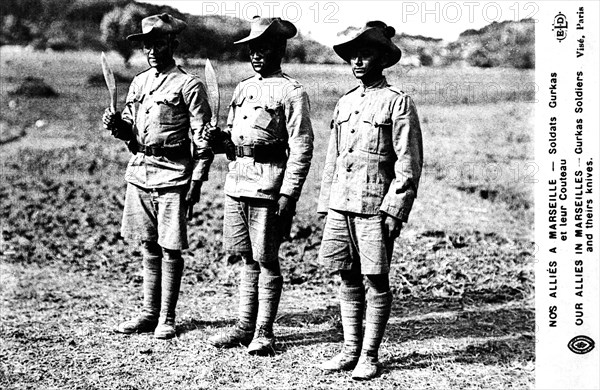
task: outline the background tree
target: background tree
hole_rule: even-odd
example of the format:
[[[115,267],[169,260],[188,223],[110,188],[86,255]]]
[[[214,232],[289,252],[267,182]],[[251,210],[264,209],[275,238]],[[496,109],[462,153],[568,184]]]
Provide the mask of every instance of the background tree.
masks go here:
[[[126,40],[127,36],[134,33],[139,32],[142,19],[148,15],[147,9],[133,3],[131,3],[124,7],[117,7],[105,14],[101,22],[101,39],[107,47],[118,52],[123,58],[127,67],[130,66],[129,61],[135,49],[131,42]]]

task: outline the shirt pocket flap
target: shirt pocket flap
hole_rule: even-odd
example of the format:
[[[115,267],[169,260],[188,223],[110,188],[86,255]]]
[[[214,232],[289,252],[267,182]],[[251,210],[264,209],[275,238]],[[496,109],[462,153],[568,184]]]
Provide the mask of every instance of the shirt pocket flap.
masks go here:
[[[163,104],[166,105],[171,106],[175,106],[179,105],[181,100],[179,94],[173,93],[169,93],[167,94],[163,94],[155,95],[154,98],[155,103],[159,105]]]
[[[280,103],[278,102],[275,102],[264,105],[263,107],[265,110],[273,114],[279,111],[284,106]]]
[[[267,106],[256,105],[253,108],[255,112],[255,118],[253,124],[256,127],[263,129],[268,129],[273,119],[275,112],[267,108]]]
[[[335,120],[339,126],[341,124],[349,121],[351,114],[350,110],[346,112],[339,112],[336,119]]]
[[[379,113],[371,113],[373,114],[366,115],[361,118],[362,121],[369,124],[374,127],[381,128],[391,128],[392,124],[392,123],[391,119],[378,114]]]
[[[240,96],[236,99],[233,99],[230,105],[231,106],[235,107],[239,107],[242,106],[246,98],[245,96]]]
[[[129,105],[135,104],[136,103],[140,103],[143,101],[144,97],[145,96],[141,93],[135,93],[127,96],[126,100],[126,104]]]

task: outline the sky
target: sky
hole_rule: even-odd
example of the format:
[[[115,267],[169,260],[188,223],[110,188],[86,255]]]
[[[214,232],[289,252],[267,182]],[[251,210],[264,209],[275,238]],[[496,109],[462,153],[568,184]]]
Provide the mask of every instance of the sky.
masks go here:
[[[420,35],[452,41],[456,40],[461,32],[468,29],[479,29],[495,21],[518,20],[528,17],[536,18],[537,6],[534,2],[526,1],[342,1],[211,1],[185,0],[140,0],[146,3],[160,5],[165,4],[178,9],[183,12],[198,15],[227,15],[249,20],[258,15],[265,17],[280,17],[292,21],[302,34],[327,45],[332,45],[340,39],[337,34],[350,26],[361,27],[369,20],[381,20],[394,27],[398,34]]]

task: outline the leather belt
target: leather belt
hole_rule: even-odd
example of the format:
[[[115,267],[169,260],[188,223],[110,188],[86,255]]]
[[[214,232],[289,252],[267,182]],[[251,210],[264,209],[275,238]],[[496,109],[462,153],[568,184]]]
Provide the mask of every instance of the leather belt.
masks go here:
[[[252,145],[236,145],[235,148],[236,156],[239,157],[254,157],[254,146]]]
[[[237,157],[252,157],[257,162],[263,163],[283,161],[287,159],[288,146],[287,142],[277,141],[279,142],[267,143],[256,143],[252,145],[235,145],[235,152]]]
[[[158,157],[163,156],[167,157],[185,153],[190,154],[190,140],[185,140],[175,144],[161,145],[149,145],[137,144],[137,149],[136,153],[142,153],[148,156],[154,156]]]

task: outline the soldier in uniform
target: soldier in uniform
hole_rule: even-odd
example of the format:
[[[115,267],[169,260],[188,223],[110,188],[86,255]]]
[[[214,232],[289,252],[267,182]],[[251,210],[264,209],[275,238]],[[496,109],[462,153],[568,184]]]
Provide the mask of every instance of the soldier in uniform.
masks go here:
[[[392,300],[388,275],[395,239],[399,236],[402,226],[407,220],[417,193],[423,158],[421,129],[415,106],[411,98],[399,89],[388,84],[381,71],[399,62],[401,51],[391,40],[395,33],[393,28],[379,21],[368,23],[350,39],[333,47],[336,53],[351,65],[354,76],[359,80],[359,85],[341,97],[334,112],[318,208],[318,212],[327,215],[320,252],[321,259],[341,276],[339,296],[344,338],[343,350],[331,359],[321,364],[321,368],[328,371],[351,370],[353,379],[370,379],[379,374],[378,351],[390,313]],[[366,306],[366,325],[363,338],[363,315]]]
[[[208,171],[214,155],[201,134],[211,117],[205,88],[200,79],[186,72],[175,63],[173,54],[178,45],[176,35],[186,27],[186,23],[167,14],[149,16],[142,20],[142,33],[128,36],[127,40],[143,42],[143,46],[150,68],[137,75],[132,82],[122,114],[109,108],[103,114],[103,125],[117,138],[125,141],[132,154],[125,175],[127,187],[121,234],[126,239],[141,241],[143,258],[143,285],[144,301],[141,315],[118,325],[116,331],[125,334],[153,331],[156,338],[164,339],[176,336],[175,313],[184,263],[180,250],[188,248],[185,211],[199,201],[201,185],[208,177]]]
[[[239,318],[233,330],[219,332],[208,340],[213,346],[225,348],[248,344],[248,353],[263,356],[274,355],[273,325],[279,305],[283,280],[281,275],[278,252],[283,233],[288,228],[310,166],[313,148],[313,135],[309,112],[309,98],[301,84],[281,71],[281,63],[286,47],[286,41],[297,33],[293,23],[277,18],[254,17],[249,36],[234,43],[248,43],[250,62],[256,74],[236,86],[230,106],[226,132],[235,145],[237,160],[230,162],[225,184],[225,202],[223,235],[225,248],[229,253],[240,256],[244,263],[240,283]]]

